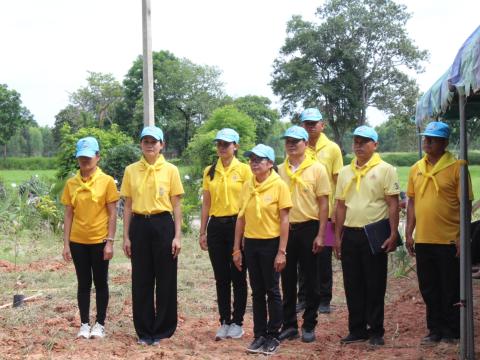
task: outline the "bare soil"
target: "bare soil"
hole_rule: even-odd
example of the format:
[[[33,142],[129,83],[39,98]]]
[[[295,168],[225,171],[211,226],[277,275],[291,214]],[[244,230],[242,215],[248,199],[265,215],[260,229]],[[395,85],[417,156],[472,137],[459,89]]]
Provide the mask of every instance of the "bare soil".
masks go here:
[[[79,316],[74,295],[64,295],[62,289],[43,289],[41,295],[20,308],[0,309],[0,359],[210,359],[240,359],[265,358],[265,355],[246,355],[245,348],[252,339],[252,312],[249,304],[244,324],[245,334],[243,339],[215,341],[214,336],[218,324],[213,280],[211,272],[205,282],[198,281],[200,288],[194,289],[205,298],[209,306],[198,305],[181,306],[186,297],[179,291],[179,318],[177,331],[172,338],[163,341],[157,346],[140,346],[136,344],[136,338],[132,323],[129,266],[116,264],[111,270],[110,280],[111,292],[110,304],[106,326],[107,338],[100,340],[75,340],[79,324]],[[441,343],[432,347],[420,347],[420,340],[427,332],[425,322],[425,307],[419,292],[415,272],[411,272],[408,277],[399,278],[389,277],[385,310],[386,346],[374,348],[365,343],[348,345],[342,345],[338,342],[347,332],[347,310],[344,300],[341,271],[337,268],[335,272],[333,310],[330,315],[319,315],[316,332],[317,340],[309,345],[298,340],[288,341],[282,344],[275,358],[280,359],[456,359],[459,355],[459,345]],[[31,272],[60,272],[66,276],[74,272],[71,264],[66,265],[57,258],[24,265],[21,270]],[[474,280],[474,320],[476,331],[475,343],[480,344],[480,310],[479,306],[480,280]],[[19,269],[5,261],[0,261],[0,276]],[[25,282],[18,286],[26,295],[33,285]],[[76,283],[72,282],[70,294],[74,294]],[[92,294],[92,305],[94,308],[94,294]],[[480,359],[480,353],[478,348],[476,355]]]

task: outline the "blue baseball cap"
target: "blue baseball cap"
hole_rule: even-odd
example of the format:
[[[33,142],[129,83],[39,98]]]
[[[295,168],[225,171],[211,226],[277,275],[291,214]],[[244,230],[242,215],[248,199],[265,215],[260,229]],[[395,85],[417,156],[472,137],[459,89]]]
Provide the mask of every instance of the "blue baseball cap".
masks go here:
[[[323,118],[319,110],[315,108],[306,108],[301,114],[300,119],[302,122],[305,121],[321,121]]]
[[[368,126],[363,125],[356,128],[353,133],[354,136],[358,136],[371,139],[375,142],[379,141],[378,140],[378,135],[376,131],[372,128]]]
[[[99,151],[99,146],[97,140],[93,137],[86,137],[79,140],[76,145],[76,158],[84,156],[85,157],[93,158]]]
[[[141,139],[146,136],[150,136],[154,138],[158,141],[164,142],[163,141],[164,137],[163,136],[163,132],[159,127],[153,126],[146,126],[148,127],[144,127],[141,133],[140,138]]]
[[[449,138],[450,132],[449,126],[445,123],[441,122],[430,122],[426,127],[423,133],[420,133],[420,135],[432,137]]]
[[[217,132],[214,141],[220,140],[226,142],[238,144],[240,138],[238,133],[234,130],[230,128],[224,128]]]
[[[307,132],[303,127],[297,126],[292,126],[286,130],[282,137],[283,139],[288,137],[297,139],[301,139],[307,141],[309,137]]]
[[[269,146],[262,144],[258,144],[249,151],[244,152],[244,156],[249,158],[253,155],[260,157],[266,158],[272,161],[273,163],[275,160],[275,154],[273,149]]]

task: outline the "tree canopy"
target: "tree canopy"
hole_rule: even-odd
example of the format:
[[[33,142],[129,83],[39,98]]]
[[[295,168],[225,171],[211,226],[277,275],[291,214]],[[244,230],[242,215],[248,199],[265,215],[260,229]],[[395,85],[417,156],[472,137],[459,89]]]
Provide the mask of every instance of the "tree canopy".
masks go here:
[[[366,123],[366,110],[370,105],[388,113],[393,113],[399,100],[414,83],[404,71],[422,71],[421,64],[427,57],[427,52],[417,48],[407,34],[406,24],[410,17],[404,5],[398,4],[391,0],[327,0],[325,4],[317,9],[318,23],[306,21],[299,16],[293,16],[287,25],[287,37],[278,58],[274,62],[272,86],[274,93],[280,96],[283,102],[282,112],[292,114],[297,113],[300,107],[319,107],[329,122],[337,142],[341,145],[342,134],[354,127]]]

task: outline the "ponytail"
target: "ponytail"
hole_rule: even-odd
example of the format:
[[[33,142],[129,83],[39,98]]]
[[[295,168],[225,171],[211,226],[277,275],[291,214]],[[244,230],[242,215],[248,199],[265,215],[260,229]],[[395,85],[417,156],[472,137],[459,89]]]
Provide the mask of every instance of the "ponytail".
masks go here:
[[[210,178],[210,182],[211,181],[214,179],[215,171],[218,160],[218,157],[212,164],[208,172],[209,173],[207,173]]]

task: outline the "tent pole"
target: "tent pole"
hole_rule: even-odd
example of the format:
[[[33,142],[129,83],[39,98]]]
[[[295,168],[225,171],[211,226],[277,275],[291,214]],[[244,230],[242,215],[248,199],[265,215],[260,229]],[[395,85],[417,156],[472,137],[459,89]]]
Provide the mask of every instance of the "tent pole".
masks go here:
[[[471,204],[469,198],[469,190],[468,165],[465,164],[461,166],[460,180],[461,184],[460,219],[460,303],[461,307],[460,312],[461,317],[460,326],[461,335],[460,354],[460,358],[470,360],[475,358],[474,345],[473,311],[472,292],[471,263],[470,229],[471,213]],[[460,130],[460,158],[468,162],[466,125],[465,112],[465,95],[458,94],[459,106]]]

